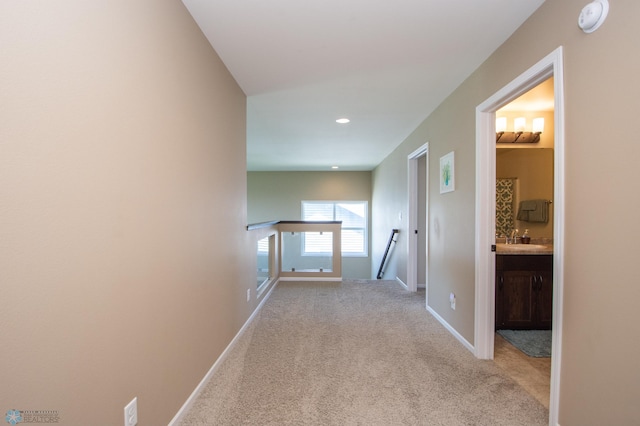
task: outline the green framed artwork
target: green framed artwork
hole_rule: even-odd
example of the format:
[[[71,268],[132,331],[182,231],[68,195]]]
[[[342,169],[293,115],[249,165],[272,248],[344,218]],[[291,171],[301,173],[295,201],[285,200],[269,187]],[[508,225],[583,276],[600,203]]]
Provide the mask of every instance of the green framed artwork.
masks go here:
[[[455,190],[455,178],[454,155],[453,151],[445,155],[440,158],[440,194],[444,193],[451,192]]]

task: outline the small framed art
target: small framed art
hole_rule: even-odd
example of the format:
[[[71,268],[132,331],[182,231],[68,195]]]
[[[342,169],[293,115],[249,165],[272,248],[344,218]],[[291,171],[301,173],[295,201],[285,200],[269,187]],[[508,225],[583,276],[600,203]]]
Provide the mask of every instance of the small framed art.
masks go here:
[[[451,192],[455,190],[455,180],[454,153],[453,151],[445,155],[440,158],[440,194],[444,193]]]

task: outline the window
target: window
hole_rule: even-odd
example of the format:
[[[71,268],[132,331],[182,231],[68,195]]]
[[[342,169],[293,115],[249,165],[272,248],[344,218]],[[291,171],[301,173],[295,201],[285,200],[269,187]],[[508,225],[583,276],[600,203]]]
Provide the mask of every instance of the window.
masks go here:
[[[257,248],[257,253],[260,254],[267,255],[269,252],[269,237],[265,237],[259,240],[258,239]]]
[[[276,233],[261,238],[257,243],[257,286],[258,292],[267,283],[268,283],[273,276],[273,260],[274,254]]]
[[[309,221],[342,221],[342,231],[341,235],[343,256],[368,256],[367,241],[367,201],[302,201],[302,220]],[[304,239],[303,246],[304,254],[331,254],[331,237],[318,233],[307,232]]]

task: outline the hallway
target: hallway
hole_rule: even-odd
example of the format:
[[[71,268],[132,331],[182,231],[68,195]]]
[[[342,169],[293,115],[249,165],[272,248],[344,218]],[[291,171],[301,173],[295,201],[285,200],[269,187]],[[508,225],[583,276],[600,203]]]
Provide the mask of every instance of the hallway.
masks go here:
[[[346,280],[341,283],[281,282],[230,351],[183,419],[181,425],[232,424],[357,424],[378,425],[401,424],[482,425],[547,425],[548,410],[512,379],[492,361],[478,360],[424,309],[424,292],[409,293],[393,281]]]

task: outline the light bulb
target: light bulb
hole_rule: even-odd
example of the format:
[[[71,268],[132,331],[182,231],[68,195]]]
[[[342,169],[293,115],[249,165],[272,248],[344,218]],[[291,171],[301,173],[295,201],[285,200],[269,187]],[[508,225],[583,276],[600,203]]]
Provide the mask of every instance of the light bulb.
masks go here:
[[[544,130],[544,118],[540,117],[533,119],[533,132],[536,133],[542,133]]]

